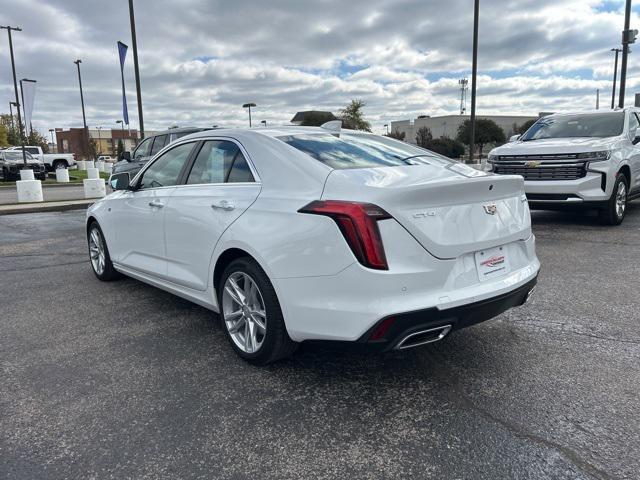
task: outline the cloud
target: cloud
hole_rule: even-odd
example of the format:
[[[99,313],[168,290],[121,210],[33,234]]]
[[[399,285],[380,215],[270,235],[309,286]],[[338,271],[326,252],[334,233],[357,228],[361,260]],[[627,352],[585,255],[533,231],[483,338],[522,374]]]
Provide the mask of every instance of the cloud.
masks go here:
[[[240,106],[249,100],[258,104],[254,118],[272,123],[286,123],[297,110],[315,108],[336,111],[354,97],[367,101],[366,114],[379,132],[387,122],[423,114],[455,113],[459,105],[458,77],[469,76],[471,60],[472,2],[454,0],[449,2],[416,0],[318,0],[312,1],[260,0],[135,0],[145,124],[150,129],[161,129],[171,125],[246,125],[246,113]],[[478,98],[479,113],[534,114],[540,111],[593,108],[597,88],[607,98],[613,69],[612,47],[617,46],[623,23],[622,2],[609,0],[486,0],[481,3]],[[115,41],[130,43],[128,8],[126,1],[66,0],[0,0],[3,22],[24,28],[13,36],[19,78],[35,78],[38,82],[33,125],[45,132],[48,128],[80,126],[81,117],[75,60],[81,58],[88,124],[115,127],[120,115],[120,74]],[[0,48],[0,93],[7,103],[13,96],[7,48]],[[132,56],[128,55],[125,75],[132,128],[137,122]],[[629,58],[628,103],[640,85],[640,76],[634,51]],[[638,15],[634,12],[632,25],[638,25]]]

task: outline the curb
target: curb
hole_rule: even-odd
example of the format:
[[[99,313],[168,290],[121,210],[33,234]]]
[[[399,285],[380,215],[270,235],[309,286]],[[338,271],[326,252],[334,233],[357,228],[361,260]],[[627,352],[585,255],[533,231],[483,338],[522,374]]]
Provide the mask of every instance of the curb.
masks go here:
[[[81,210],[86,208],[99,199],[95,199],[87,199],[72,201],[64,201],[20,204],[0,205],[0,216],[5,215],[29,213],[38,213],[73,210]]]

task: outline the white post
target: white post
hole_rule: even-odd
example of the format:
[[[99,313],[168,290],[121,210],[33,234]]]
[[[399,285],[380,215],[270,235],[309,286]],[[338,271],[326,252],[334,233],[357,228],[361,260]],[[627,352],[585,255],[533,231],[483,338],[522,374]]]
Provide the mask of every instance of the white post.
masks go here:
[[[21,180],[16,182],[18,201],[19,203],[42,202],[43,200],[43,194],[40,180],[35,180],[34,177],[33,170],[29,169],[24,169],[20,171]]]
[[[110,162],[105,162],[104,167],[104,171],[111,176],[113,168],[113,164]]]
[[[56,170],[56,181],[60,183],[68,183],[69,181],[69,173],[67,169],[65,168],[60,168]]]
[[[77,166],[78,170],[86,170],[86,161],[84,160],[80,160],[78,161],[77,162]]]
[[[104,179],[100,178],[99,174],[99,170],[96,168],[87,168],[87,174],[88,178],[83,180],[84,192],[85,198],[95,198],[104,197],[106,194],[106,187]]]
[[[97,161],[96,163],[96,167],[100,172],[104,172],[105,170],[105,162],[103,161]]]
[[[88,171],[89,168],[95,168],[95,162],[92,160],[89,160],[85,161],[85,167]]]

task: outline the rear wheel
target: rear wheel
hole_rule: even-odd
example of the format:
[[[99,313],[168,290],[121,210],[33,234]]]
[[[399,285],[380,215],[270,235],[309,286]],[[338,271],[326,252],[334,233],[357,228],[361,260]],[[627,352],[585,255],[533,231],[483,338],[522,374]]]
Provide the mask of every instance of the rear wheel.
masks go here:
[[[111,261],[108,249],[102,232],[97,222],[94,221],[90,226],[88,232],[88,242],[90,261],[93,270],[96,277],[102,281],[110,281],[120,277],[119,273],[115,270]]]
[[[55,160],[52,165],[53,169],[55,170],[65,168],[69,167],[68,166],[67,162],[63,160]]]
[[[223,328],[233,348],[239,356],[253,364],[264,365],[289,356],[295,351],[297,344],[291,340],[287,332],[278,299],[272,284],[264,271],[254,260],[248,257],[244,257],[235,260],[228,265],[221,278],[218,290],[218,297]]]
[[[617,225],[621,224],[625,216],[626,210],[628,191],[628,181],[625,175],[618,172],[612,194],[606,206],[599,211],[599,219],[602,224],[607,225]]]

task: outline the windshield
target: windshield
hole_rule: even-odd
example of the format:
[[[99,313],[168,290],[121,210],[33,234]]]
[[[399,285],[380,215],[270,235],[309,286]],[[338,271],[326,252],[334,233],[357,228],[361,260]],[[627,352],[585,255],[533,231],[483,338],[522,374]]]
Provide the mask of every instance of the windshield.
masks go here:
[[[22,151],[4,151],[3,154],[6,160],[11,161],[21,161],[23,160]],[[27,161],[33,161],[34,159],[30,153],[26,152],[25,153]]]
[[[425,164],[431,164],[450,165],[453,161],[425,149],[396,140],[380,136],[367,134],[347,133],[342,132],[339,136],[324,133],[300,134],[278,137],[279,139],[319,161],[335,169],[365,168],[374,167]]]
[[[545,117],[541,118],[528,129],[519,140],[527,141],[551,138],[596,137],[611,137],[623,134],[624,120],[624,111],[599,114],[589,114],[561,115]]]

